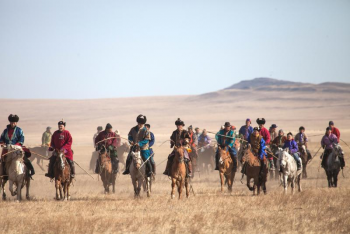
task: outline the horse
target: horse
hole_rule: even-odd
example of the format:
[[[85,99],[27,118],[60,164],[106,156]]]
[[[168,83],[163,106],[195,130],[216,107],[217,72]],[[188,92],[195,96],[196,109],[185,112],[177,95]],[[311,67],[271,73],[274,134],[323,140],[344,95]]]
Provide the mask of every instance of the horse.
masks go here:
[[[298,191],[300,192],[302,191],[301,184],[301,179],[302,169],[299,171],[297,171],[297,164],[295,161],[294,157],[290,155],[287,151],[288,149],[284,150],[280,148],[279,149],[279,159],[282,172],[280,172],[281,181],[281,185],[282,183],[284,187],[284,192],[287,193],[287,188],[290,183],[291,187],[292,194],[294,194],[294,188],[296,184],[298,187]]]
[[[192,174],[191,179],[193,179],[195,174],[196,171],[197,173],[198,159],[198,154],[197,149],[191,148],[191,152],[189,154],[190,160],[191,158],[192,168]]]
[[[340,145],[339,144],[335,144],[333,145],[333,149],[332,151],[328,156],[326,163],[325,171],[327,176],[328,184],[329,188],[333,187],[337,187],[338,181],[338,176],[340,169],[340,164],[339,157],[343,157],[343,151]]]
[[[208,174],[209,174],[209,171],[213,171],[215,166],[215,150],[214,146],[208,146],[208,148],[205,148],[201,147],[198,151],[198,161],[197,165],[203,168],[203,171]],[[210,166],[210,170],[209,168]]]
[[[42,146],[38,147],[29,147],[29,150],[34,153],[36,153],[47,157],[47,159],[51,157],[52,155],[53,154],[49,151],[47,146]],[[33,162],[36,158],[36,163],[40,168],[43,171],[45,171],[44,166],[44,158],[39,156],[35,154],[32,154],[31,158],[30,156],[30,161]]]
[[[66,158],[63,152],[56,149],[53,154],[53,157],[55,154],[56,158],[54,165],[54,176],[55,180],[56,196],[56,200],[70,200],[70,185],[72,181],[71,176],[69,163],[68,163]],[[63,189],[63,193],[62,195],[62,191]]]
[[[132,162],[129,169],[132,182],[134,189],[134,194],[135,198],[139,198],[140,196],[141,186],[143,186],[145,191],[147,192],[147,197],[150,197],[152,181],[150,177],[147,177],[146,172],[146,165],[142,159],[141,155],[140,148],[139,146],[134,146],[130,153],[132,157]]]
[[[303,168],[302,172],[302,176],[303,178],[307,178],[307,173],[306,168],[308,163],[311,159],[312,158],[309,152],[308,150],[307,152],[305,145],[304,145],[297,147],[299,148],[300,156],[302,163]]]
[[[257,189],[257,195],[261,194],[260,193],[260,188],[261,186],[265,195],[267,192],[266,185],[268,170],[266,163],[265,164],[266,166],[261,170],[263,170],[261,176],[260,173],[261,167],[260,160],[255,156],[254,155],[251,150],[251,146],[250,143],[244,153],[243,157],[241,159],[242,166],[245,167],[245,172],[247,179],[247,186],[250,191],[253,191],[253,195],[255,195]],[[251,187],[251,179],[253,179],[254,183],[253,182],[253,187]],[[263,160],[267,161],[265,158]]]
[[[228,187],[228,191],[231,193],[232,192],[232,188],[233,182],[235,176],[235,172],[233,170],[233,165],[234,167],[233,161],[226,147],[225,148],[221,148],[220,146],[218,147],[219,151],[219,173],[221,185],[221,192],[225,191],[224,190],[225,182],[225,178]]]
[[[117,175],[112,172],[112,164],[111,159],[106,149],[107,148],[105,148],[101,150],[99,154],[100,172],[101,180],[102,180],[105,191],[103,192],[106,194],[110,192],[110,185],[112,185],[112,192],[115,193],[115,188],[116,176]]]
[[[30,198],[29,192],[30,186],[30,177],[28,174],[28,170],[25,165],[23,161],[24,153],[21,146],[14,145],[10,145],[7,147],[8,153],[5,162],[5,167],[8,175],[9,185],[9,189],[12,196],[17,195],[17,201],[22,201],[22,196],[21,192],[23,187],[26,186],[26,197],[28,201]],[[3,191],[3,199],[6,200],[6,194],[4,188],[7,180],[3,178],[1,183]],[[13,185],[16,185],[15,191]],[[2,171],[2,165],[1,168]]]
[[[175,155],[171,168],[171,174],[170,172],[172,184],[171,185],[172,188],[171,193],[171,199],[175,198],[175,186],[177,186],[179,195],[179,199],[183,198],[182,197],[182,191],[184,186],[186,189],[186,196],[188,199],[189,195],[189,178],[187,178],[186,173],[186,169],[184,153],[184,147],[182,146],[176,147],[175,145],[174,150]]]

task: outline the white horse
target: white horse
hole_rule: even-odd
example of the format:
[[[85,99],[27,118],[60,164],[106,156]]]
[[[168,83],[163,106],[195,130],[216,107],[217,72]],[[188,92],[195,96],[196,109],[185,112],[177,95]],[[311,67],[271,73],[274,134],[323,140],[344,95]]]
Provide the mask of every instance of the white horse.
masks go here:
[[[22,200],[21,192],[23,187],[26,186],[26,198],[30,200],[29,192],[30,182],[30,178],[27,174],[27,169],[23,161],[24,153],[21,146],[13,145],[7,145],[6,148],[8,152],[5,163],[6,171],[8,176],[9,184],[9,189],[12,196],[17,195],[17,201]],[[6,195],[4,189],[5,184],[7,180],[2,180],[3,194],[3,198],[6,199]],[[14,190],[14,185],[16,186],[16,190]]]
[[[141,155],[141,151],[140,153],[139,147],[133,147],[133,149],[130,153],[132,157],[132,162],[130,166],[130,174],[134,189],[134,194],[135,198],[140,197],[141,185],[147,193],[147,197],[150,197],[151,191],[151,178],[146,176],[146,166],[143,161]]]
[[[300,192],[302,191],[301,184],[300,180],[301,180],[302,169],[298,171],[297,170],[297,165],[295,160],[293,156],[290,155],[287,151],[288,149],[284,150],[280,148],[279,149],[279,158],[280,164],[282,171],[280,174],[281,183],[283,184],[284,188],[284,192],[287,193],[287,188],[290,184],[291,186],[292,194],[294,194],[294,189],[295,185],[298,185],[298,191]],[[300,159],[299,157],[300,162],[302,163]]]

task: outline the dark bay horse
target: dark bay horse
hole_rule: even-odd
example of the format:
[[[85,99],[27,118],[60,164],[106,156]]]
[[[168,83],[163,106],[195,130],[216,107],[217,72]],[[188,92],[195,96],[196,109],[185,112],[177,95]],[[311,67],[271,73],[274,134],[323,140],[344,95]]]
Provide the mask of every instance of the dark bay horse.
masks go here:
[[[337,187],[338,183],[338,176],[340,169],[340,164],[339,157],[344,157],[344,154],[342,149],[340,145],[339,144],[335,144],[333,145],[333,149],[332,151],[328,156],[326,163],[325,171],[327,176],[328,184],[329,188],[333,187]]]

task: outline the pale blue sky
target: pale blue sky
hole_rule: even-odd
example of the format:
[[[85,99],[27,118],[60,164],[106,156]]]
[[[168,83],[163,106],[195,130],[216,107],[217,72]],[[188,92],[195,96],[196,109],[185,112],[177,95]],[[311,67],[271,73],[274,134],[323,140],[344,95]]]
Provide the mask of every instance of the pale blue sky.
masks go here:
[[[350,1],[346,0],[254,1],[217,0],[213,1],[171,1],[161,0],[157,1],[77,0],[34,0],[28,1],[0,0],[0,73],[1,87],[0,98],[94,98],[140,96],[198,94],[222,89],[240,81],[257,77],[271,77],[285,80],[318,83],[327,81],[350,82]]]

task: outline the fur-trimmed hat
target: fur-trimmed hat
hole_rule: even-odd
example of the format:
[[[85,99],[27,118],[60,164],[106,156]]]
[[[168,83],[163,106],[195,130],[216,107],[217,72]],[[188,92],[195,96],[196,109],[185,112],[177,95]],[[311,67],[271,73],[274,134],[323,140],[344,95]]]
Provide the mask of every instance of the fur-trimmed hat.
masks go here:
[[[258,118],[256,121],[259,126],[260,124],[263,125],[267,122],[266,121],[263,117],[262,119]]]
[[[137,120],[136,118],[137,123],[141,124],[145,124],[147,121],[147,120],[146,116],[145,116],[141,114],[138,116],[137,115]]]
[[[66,122],[65,122],[62,120],[58,122],[58,125],[62,125],[66,126]]]
[[[179,118],[175,121],[175,125],[177,126],[181,126],[179,125],[185,126],[184,122]]]
[[[16,115],[12,114],[11,113],[8,117],[9,122],[18,122],[19,121],[19,117]]]

